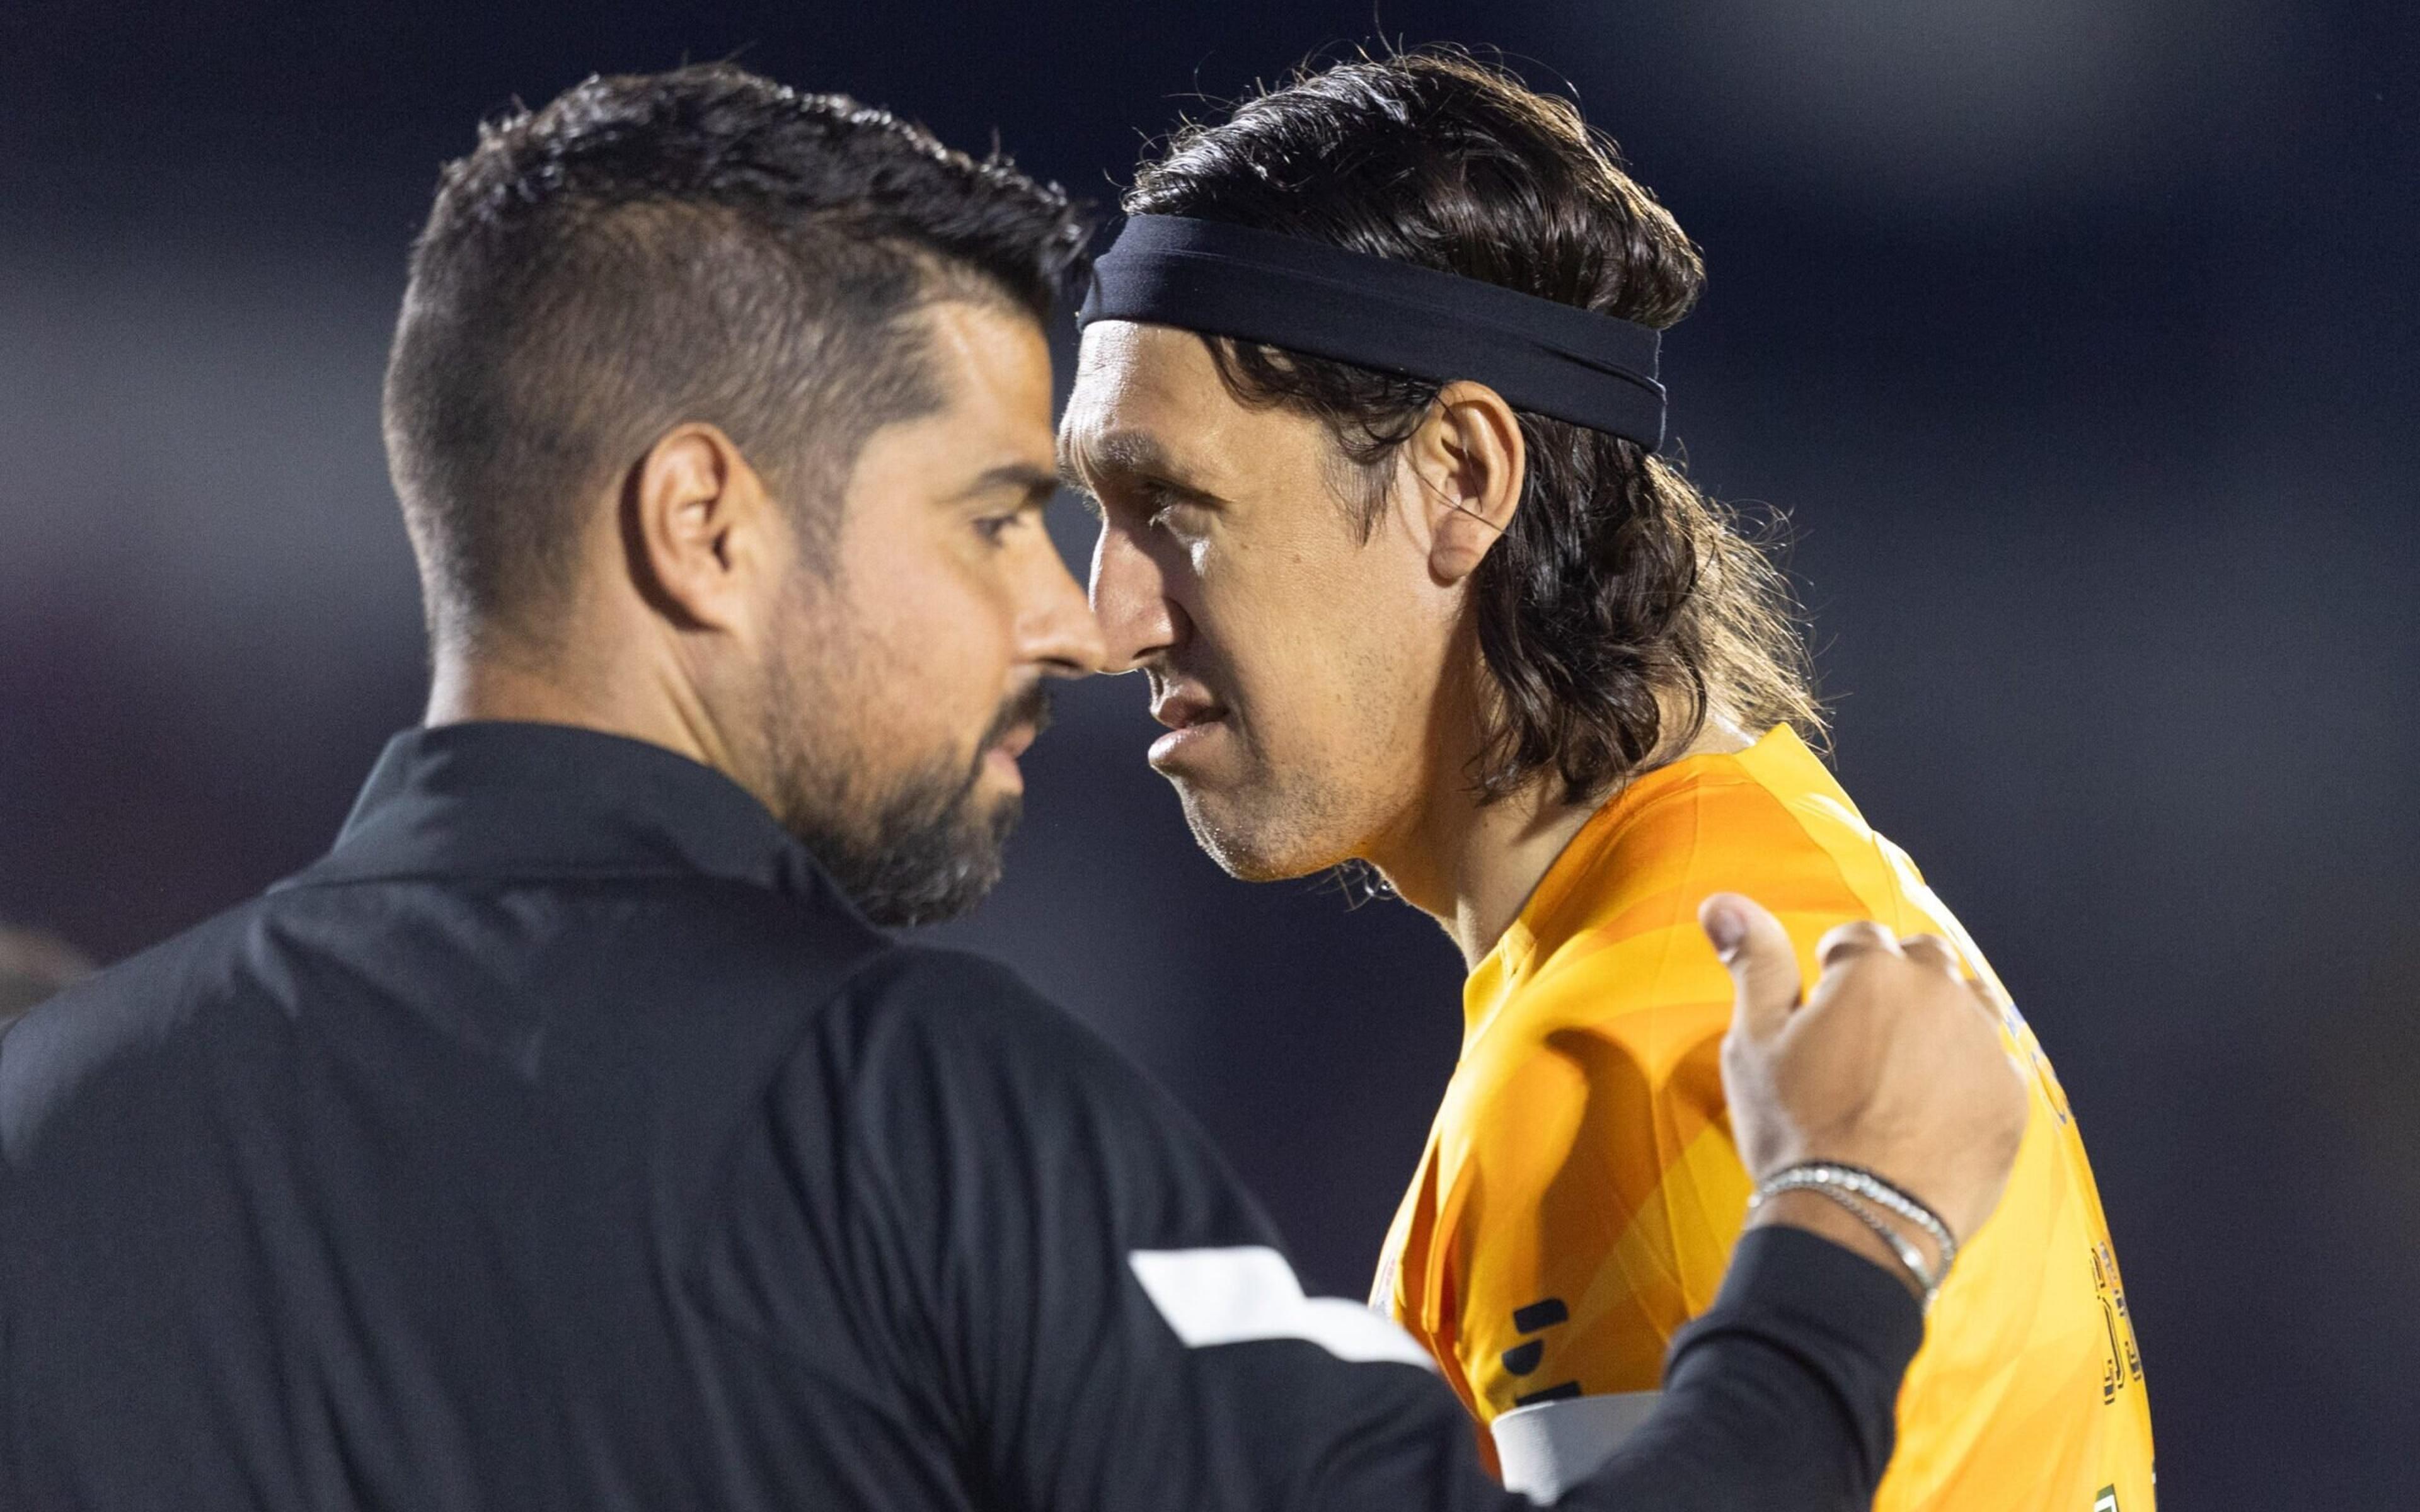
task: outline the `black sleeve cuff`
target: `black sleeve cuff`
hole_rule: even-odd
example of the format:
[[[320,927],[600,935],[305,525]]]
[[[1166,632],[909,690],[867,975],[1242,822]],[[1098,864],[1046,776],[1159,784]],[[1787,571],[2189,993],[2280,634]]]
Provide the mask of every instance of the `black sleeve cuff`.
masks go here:
[[[1924,1337],[1923,1311],[1906,1287],[1886,1270],[1823,1238],[1785,1225],[1750,1228],[1739,1241],[1715,1305],[1676,1335],[1665,1366],[1668,1388],[1685,1371],[1690,1353],[1715,1337],[1750,1336],[1783,1353],[1820,1381],[1836,1402],[1863,1460],[1869,1485],[1879,1479],[1893,1448],[1896,1400],[1904,1372]]]

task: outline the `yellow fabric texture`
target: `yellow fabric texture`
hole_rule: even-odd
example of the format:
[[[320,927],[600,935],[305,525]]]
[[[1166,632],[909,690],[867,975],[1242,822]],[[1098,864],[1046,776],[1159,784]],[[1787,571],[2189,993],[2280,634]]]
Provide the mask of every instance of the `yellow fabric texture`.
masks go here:
[[[1716,1060],[1733,989],[1694,918],[1709,892],[1739,890],[1772,909],[1788,928],[1811,982],[1816,944],[1834,924],[1869,917],[1900,934],[1931,931],[1950,940],[2001,1008],[2009,1046],[2030,1070],[2034,1110],[2003,1206],[1962,1247],[1900,1397],[1898,1451],[1874,1504],[1880,1511],[2152,1508],[2152,1441],[2141,1364],[2093,1176],[2065,1097],[2037,1041],[1981,955],[1900,850],[1870,829],[1819,759],[1786,727],[1739,753],[1690,757],[1640,778],[1606,803],[1561,854],[1502,941],[1467,979],[1463,1052],[1385,1250],[1373,1300],[1415,1333],[1482,1425],[1527,1400],[1655,1390],[1668,1340],[1715,1296],[1751,1188],[1731,1139]]]

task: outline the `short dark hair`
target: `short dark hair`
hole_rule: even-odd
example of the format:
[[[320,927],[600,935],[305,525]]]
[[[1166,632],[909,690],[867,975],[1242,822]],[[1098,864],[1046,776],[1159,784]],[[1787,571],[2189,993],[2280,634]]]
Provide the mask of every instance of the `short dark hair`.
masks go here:
[[[1425,49],[1298,71],[1287,84],[1241,101],[1224,122],[1185,125],[1140,172],[1124,208],[1247,225],[1450,272],[1663,329],[1685,316],[1703,287],[1702,261],[1668,213],[1623,171],[1615,145],[1584,123],[1576,108],[1458,50]],[[1784,722],[1819,733],[1820,719],[1787,580],[1726,510],[1692,486],[1679,467],[1611,434],[1521,411],[1528,464],[1516,517],[1473,579],[1478,637],[1497,694],[1473,781],[1484,799],[1502,797],[1550,773],[1570,801],[1585,801],[1694,739],[1713,708],[1758,730]],[[1370,529],[1386,499],[1387,464],[1427,417],[1442,385],[1223,338],[1205,338],[1230,392],[1248,404],[1282,404],[1321,418],[1342,447],[1347,494]]]
[[[591,77],[535,113],[524,109],[483,126],[475,150],[444,168],[430,217],[416,244],[386,380],[383,420],[392,472],[420,559],[433,635],[475,635],[501,625],[542,635],[535,609],[566,585],[579,502],[676,424],[718,424],[795,500],[836,492],[871,431],[939,406],[910,318],[937,298],[999,299],[1045,320],[1081,272],[1090,229],[1058,186],[1036,184],[996,152],[982,161],[948,148],[921,128],[840,95],[803,95],[726,63],[641,76]]]

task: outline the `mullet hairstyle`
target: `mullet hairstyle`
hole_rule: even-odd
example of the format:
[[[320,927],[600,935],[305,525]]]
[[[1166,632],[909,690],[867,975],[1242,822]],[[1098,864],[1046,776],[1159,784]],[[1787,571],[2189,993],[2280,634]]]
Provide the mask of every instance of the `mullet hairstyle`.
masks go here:
[[[1244,100],[1219,124],[1185,124],[1140,172],[1123,209],[1233,224],[1450,272],[1664,330],[1690,311],[1704,285],[1700,256],[1668,212],[1621,169],[1617,149],[1564,99],[1542,94],[1461,51],[1430,49],[1298,71],[1287,85]],[[1822,721],[1788,580],[1728,510],[1695,488],[1678,467],[1606,433],[1520,411],[1528,461],[1516,514],[1472,581],[1477,636],[1494,687],[1473,787],[1490,803],[1551,776],[1567,802],[1595,801],[1621,781],[1685,748],[1714,716],[1756,733],[1784,722],[1820,738]],[[1367,536],[1388,501],[1393,457],[1429,415],[1442,385],[1223,337],[1203,336],[1230,393],[1248,406],[1283,405],[1321,419],[1340,446],[1338,489]]]
[[[432,640],[475,646],[498,630],[547,646],[549,610],[568,593],[587,504],[677,424],[718,424],[788,501],[811,553],[829,544],[840,491],[873,430],[940,408],[917,316],[937,299],[997,300],[1046,322],[1082,274],[1090,228],[1061,190],[1025,177],[996,151],[984,161],[947,148],[923,129],[839,95],[802,95],[725,63],[642,76],[593,77],[544,106],[483,125],[475,150],[444,168],[430,218],[416,244],[386,378],[382,418],[391,471],[421,567]]]

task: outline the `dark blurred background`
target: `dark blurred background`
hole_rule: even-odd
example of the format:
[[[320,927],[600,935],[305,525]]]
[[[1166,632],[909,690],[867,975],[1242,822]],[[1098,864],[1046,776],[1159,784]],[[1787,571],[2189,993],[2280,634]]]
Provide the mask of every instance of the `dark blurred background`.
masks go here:
[[[1497,46],[1535,83],[1571,89],[1708,253],[1710,298],[1667,344],[1676,430],[1701,481],[1789,516],[1846,784],[1983,941],[2058,1063],[2095,1154],[2148,1364],[2170,1506],[2420,1506],[2420,808],[2409,748],[2420,733],[2420,539],[2410,495],[2420,468],[2420,116],[2407,9],[2254,0],[1736,0],[1732,3],[950,7],[932,4],[330,7],[0,2],[0,918],[52,928],[100,958],[117,957],[255,891],[325,846],[385,735],[416,718],[424,683],[413,577],[380,456],[377,388],[407,251],[441,161],[468,148],[476,119],[604,71],[731,55],[790,83],[885,102],[971,147],[998,133],[1028,167],[1108,203],[1145,138],[1315,50],[1387,37]],[[951,936],[1005,955],[1172,1085],[1268,1201],[1320,1288],[1358,1296],[1459,1037],[1458,959],[1425,918],[1316,882],[1247,888],[1200,859],[1142,751],[1151,733],[1137,685],[1078,687],[1029,768],[1034,793],[1006,887]]]

